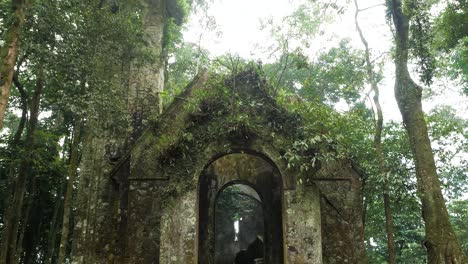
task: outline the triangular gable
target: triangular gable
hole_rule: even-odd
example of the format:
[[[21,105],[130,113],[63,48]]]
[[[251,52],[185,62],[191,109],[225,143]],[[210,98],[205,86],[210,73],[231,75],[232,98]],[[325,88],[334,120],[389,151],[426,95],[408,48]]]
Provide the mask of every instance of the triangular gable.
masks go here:
[[[177,96],[174,100],[165,110],[154,125],[147,129],[140,138],[114,168],[111,175],[118,176],[118,171],[123,167],[129,169],[127,176],[129,180],[167,180],[177,174],[190,174],[199,172],[214,156],[235,152],[251,152],[265,156],[273,161],[283,175],[284,188],[294,188],[298,172],[287,166],[284,154],[294,141],[303,136],[298,132],[303,121],[301,117],[290,113],[277,104],[275,100],[267,94],[268,86],[255,69],[249,69],[231,78],[223,79],[218,76],[212,76],[205,70],[198,74],[181,95]],[[313,182],[323,180],[324,173],[319,173],[315,170],[308,173],[308,178]]]

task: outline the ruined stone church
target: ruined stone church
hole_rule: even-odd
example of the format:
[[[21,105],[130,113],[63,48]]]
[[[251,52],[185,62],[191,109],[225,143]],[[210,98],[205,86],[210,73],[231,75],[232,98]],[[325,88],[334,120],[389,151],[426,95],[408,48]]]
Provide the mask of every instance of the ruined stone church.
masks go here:
[[[306,173],[288,165],[285,154],[293,142],[301,137],[299,130],[304,121],[301,116],[289,113],[269,95],[267,83],[255,69],[249,69],[228,77],[221,77],[203,70],[169,105],[163,107],[159,98],[164,82],[165,60],[161,59],[146,65],[135,64],[129,69],[127,115],[132,118],[131,129],[124,132],[116,132],[105,126],[103,120],[94,120],[94,131],[88,131],[84,145],[77,204],[72,263],[115,263],[208,264],[237,263],[241,251],[247,252],[253,241],[261,238],[258,254],[253,263],[286,264],[315,263],[364,263],[364,233],[362,219],[362,204],[361,177],[351,160],[344,159],[322,162]],[[171,16],[170,1],[146,0],[145,24],[151,49],[162,54],[162,45],[164,22]],[[242,213],[234,220],[224,217],[219,202],[231,189],[253,201],[250,214]]]

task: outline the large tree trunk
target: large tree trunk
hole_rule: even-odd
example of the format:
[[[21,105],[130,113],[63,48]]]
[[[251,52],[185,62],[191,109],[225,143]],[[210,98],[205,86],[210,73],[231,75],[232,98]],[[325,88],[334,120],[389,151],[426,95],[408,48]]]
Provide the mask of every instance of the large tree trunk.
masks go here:
[[[14,22],[8,27],[6,35],[6,41],[0,51],[0,129],[2,128],[8,101],[11,86],[14,73],[14,68],[18,56],[20,43],[20,35],[23,28],[25,17],[25,11],[27,3],[27,0],[12,0],[12,6],[14,14]]]
[[[58,263],[65,263],[66,251],[67,247],[70,228],[74,228],[70,226],[70,217],[73,203],[72,199],[73,193],[73,186],[76,178],[78,163],[79,152],[78,150],[81,139],[81,121],[80,119],[75,122],[74,129],[73,138],[71,148],[71,154],[69,167],[68,172],[68,180],[67,187],[64,200],[64,208],[62,228],[61,236],[61,240],[59,250]]]
[[[10,205],[10,200],[13,193],[14,183],[14,179],[16,171],[16,161],[21,154],[20,149],[21,138],[23,134],[27,119],[28,109],[27,101],[28,101],[27,95],[22,85],[18,79],[18,72],[16,72],[14,76],[14,83],[17,88],[20,95],[20,99],[21,105],[20,107],[22,112],[20,120],[16,131],[14,135],[10,144],[12,146],[10,159],[9,168],[7,179],[7,186],[6,191],[4,195],[5,199],[4,198],[3,204],[4,208],[8,208]]]
[[[464,257],[453,229],[450,222],[444,199],[441,192],[440,183],[437,173],[433,154],[423,113],[421,100],[422,94],[422,88],[415,83],[411,78],[407,67],[408,56],[409,19],[404,13],[402,9],[402,2],[399,0],[392,0],[390,8],[395,28],[395,38],[396,42],[395,61],[396,72],[395,93],[396,98],[409,139],[410,144],[415,162],[418,192],[422,202],[422,213],[425,224],[425,229],[426,235],[424,243],[428,253],[428,259],[429,263],[445,263],[449,264],[462,263]]]
[[[125,183],[119,186],[110,180],[105,172],[110,170],[111,166],[126,150],[127,146],[138,139],[145,128],[149,125],[150,121],[158,115],[162,109],[161,95],[165,81],[166,62],[167,58],[163,47],[164,29],[167,22],[166,5],[166,0],[138,0],[142,7],[142,20],[147,42],[146,50],[151,54],[155,55],[151,58],[137,58],[122,62],[121,76],[125,77],[122,87],[127,105],[126,111],[131,122],[125,131],[116,131],[103,126],[106,120],[89,119],[86,125],[86,138],[83,142],[83,152],[80,167],[78,192],[76,201],[76,226],[74,231],[73,248],[73,261],[77,263],[105,263],[109,262],[118,263],[124,262],[128,254],[127,245],[132,242],[121,236],[118,230],[126,231],[125,209],[121,210],[121,200],[125,201]],[[117,99],[109,97],[109,101]],[[110,246],[102,248],[103,244]]]
[[[35,133],[38,122],[40,99],[44,86],[45,74],[44,69],[41,67],[37,80],[34,96],[33,96],[31,105],[30,116],[26,138],[26,147],[24,156],[19,166],[17,179],[15,178],[13,199],[7,210],[4,230],[2,236],[2,245],[0,257],[0,263],[10,264],[14,264],[16,260],[16,249],[19,225],[20,221],[22,221],[21,216],[26,188],[28,175],[30,171],[30,167],[32,162],[32,155],[34,148],[34,141]]]
[[[390,205],[389,187],[388,180],[388,173],[385,167],[382,146],[383,115],[379,99],[379,90],[374,72],[374,68],[370,58],[370,53],[367,40],[366,40],[358,22],[359,7],[358,6],[357,0],[354,0],[356,9],[355,16],[355,23],[361,40],[365,48],[365,55],[367,76],[371,86],[371,88],[374,93],[373,100],[375,107],[376,116],[375,125],[374,145],[376,153],[380,177],[384,177],[383,186],[383,196],[386,224],[388,255],[388,260],[389,264],[396,264],[394,234],[392,220],[392,213]]]

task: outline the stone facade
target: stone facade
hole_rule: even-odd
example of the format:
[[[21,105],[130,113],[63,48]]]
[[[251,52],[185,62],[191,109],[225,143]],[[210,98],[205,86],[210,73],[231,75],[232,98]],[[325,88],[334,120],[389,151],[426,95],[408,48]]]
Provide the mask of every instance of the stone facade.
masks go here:
[[[148,52],[154,56],[128,62],[128,76],[122,88],[123,101],[127,102],[125,118],[129,125],[117,130],[108,127],[106,120],[89,120],[80,169],[72,263],[78,264],[177,263],[214,264],[214,205],[218,194],[228,183],[241,182],[253,186],[261,197],[264,210],[265,261],[272,264],[331,263],[363,263],[365,258],[363,240],[361,183],[358,171],[346,160],[321,165],[320,169],[309,174],[306,181],[300,180],[300,172],[288,168],[284,156],[285,151],[299,135],[300,117],[288,114],[267,95],[265,84],[253,71],[239,74],[223,83],[229,96],[203,101],[197,96],[218,92],[206,72],[200,74],[174,102],[163,111],[161,97],[165,80],[166,59],[163,48],[164,28],[167,22],[167,16],[177,12],[176,0],[137,0],[143,7],[143,23],[147,34]],[[234,111],[227,111],[223,106],[227,101],[236,106]]]
[[[286,241],[287,263],[293,264],[306,263],[322,263],[322,249],[321,226],[321,217],[319,191],[315,186],[310,186],[298,185],[295,190],[290,190],[285,192],[285,212],[287,217],[285,222]]]
[[[359,174],[350,161],[344,160],[323,163],[306,177],[298,171],[288,167],[283,155],[298,134],[294,132],[300,124],[300,117],[286,115],[279,105],[266,95],[264,85],[259,76],[251,71],[236,76],[233,81],[224,81],[228,91],[235,91],[238,100],[254,101],[258,104],[240,104],[239,112],[228,111],[224,112],[219,100],[228,100],[215,96],[216,100],[206,101],[196,98],[199,93],[211,94],[216,89],[206,72],[201,73],[173,103],[167,107],[157,122],[144,131],[141,136],[112,167],[92,159],[83,164],[79,198],[80,207],[77,224],[73,263],[162,263],[192,263],[207,264],[214,263],[214,206],[218,193],[229,183],[242,182],[252,186],[262,198],[265,222],[265,258],[270,264],[333,263],[365,263],[362,214],[361,180]],[[239,120],[238,113],[249,117],[249,122],[239,122],[232,131],[224,127],[232,120]],[[97,141],[95,147],[87,149],[91,156],[105,156]],[[93,142],[100,139],[89,138]]]
[[[170,202],[170,205],[162,213],[161,219],[162,223],[161,228],[161,234],[160,263],[179,263],[196,264],[196,246],[197,224],[197,212],[196,208],[197,194],[195,190],[188,192],[180,198]]]

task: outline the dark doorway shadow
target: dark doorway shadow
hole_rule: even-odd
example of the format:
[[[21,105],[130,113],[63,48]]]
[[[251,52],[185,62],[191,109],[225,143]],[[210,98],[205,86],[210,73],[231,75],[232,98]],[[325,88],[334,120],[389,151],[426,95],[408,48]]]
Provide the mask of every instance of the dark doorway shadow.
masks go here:
[[[264,255],[264,247],[263,243],[264,231],[264,225],[263,208],[261,199],[257,192],[250,185],[235,183],[228,186],[220,191],[216,200],[215,211],[215,264],[254,263],[254,259],[263,259]]]
[[[238,253],[244,250],[241,256],[247,253],[256,258],[258,263],[283,264],[283,256],[282,189],[282,183],[280,173],[273,163],[258,155],[241,153],[237,154],[228,154],[217,159],[207,166],[201,175],[199,190],[199,226],[198,239],[199,245],[198,264],[233,264]],[[256,262],[239,262],[244,264],[248,264]],[[237,232],[234,224],[238,225]]]

